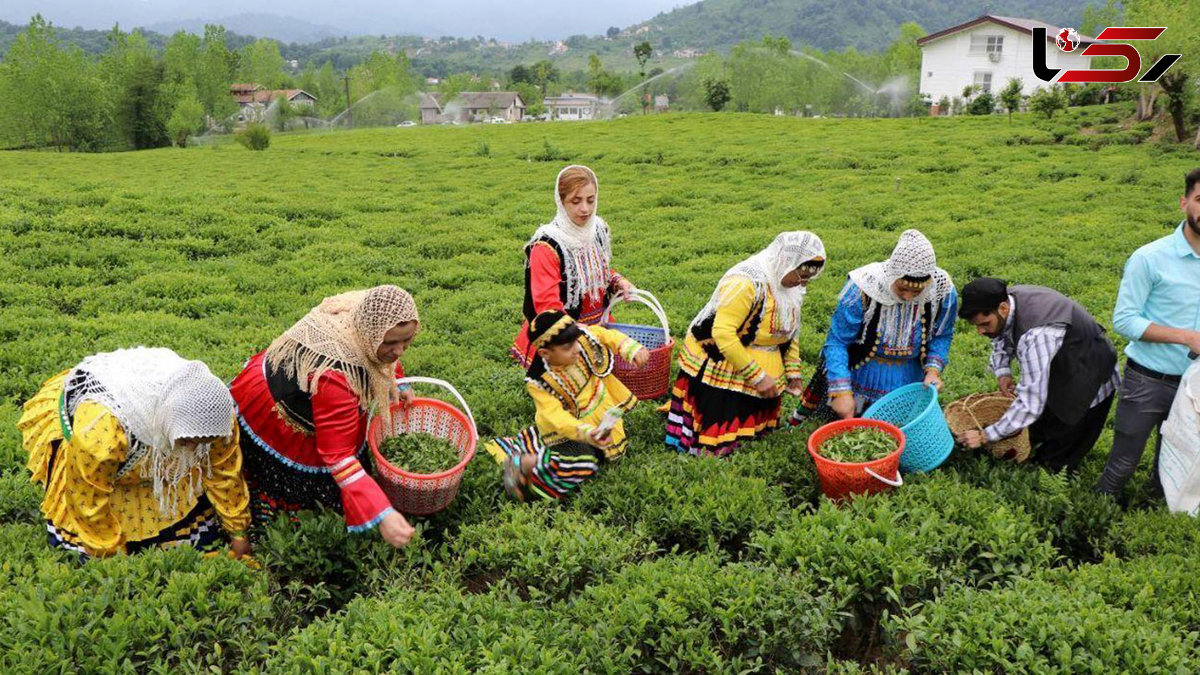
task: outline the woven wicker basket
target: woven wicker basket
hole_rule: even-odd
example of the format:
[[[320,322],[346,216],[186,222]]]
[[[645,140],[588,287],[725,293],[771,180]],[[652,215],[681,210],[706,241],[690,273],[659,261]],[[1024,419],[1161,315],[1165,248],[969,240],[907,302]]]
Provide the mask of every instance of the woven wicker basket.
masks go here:
[[[957,400],[949,404],[944,411],[947,423],[951,430],[956,436],[968,430],[977,430],[982,432],[985,427],[998,421],[1008,409],[1014,399],[999,392],[976,393]],[[1027,460],[1031,452],[1028,430],[1024,429],[1018,435],[991,443],[984,446],[998,459],[1012,459],[1019,463]]]

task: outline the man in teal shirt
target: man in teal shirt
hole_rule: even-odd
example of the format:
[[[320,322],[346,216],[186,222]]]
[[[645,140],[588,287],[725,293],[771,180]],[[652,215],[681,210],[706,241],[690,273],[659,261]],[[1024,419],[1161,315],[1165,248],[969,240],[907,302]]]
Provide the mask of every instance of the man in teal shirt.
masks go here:
[[[1141,247],[1127,261],[1120,287],[1113,320],[1114,329],[1130,341],[1126,349],[1127,363],[1115,419],[1113,447],[1097,486],[1099,492],[1118,496],[1136,469],[1151,431],[1161,426],[1169,412],[1182,375],[1191,362],[1188,356],[1200,353],[1200,171],[1200,167],[1187,174],[1180,205],[1185,217],[1172,234]],[[1154,497],[1163,494],[1158,472],[1159,436],[1149,489]]]

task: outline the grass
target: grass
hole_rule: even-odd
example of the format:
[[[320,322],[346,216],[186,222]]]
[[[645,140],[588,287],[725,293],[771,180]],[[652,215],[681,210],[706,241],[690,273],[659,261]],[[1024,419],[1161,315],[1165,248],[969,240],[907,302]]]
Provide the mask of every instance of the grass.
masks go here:
[[[100,155],[0,153],[0,489],[14,501],[0,519],[0,557],[21,554],[4,572],[20,586],[45,578],[70,579],[69,563],[40,549],[36,496],[27,487],[16,421],[20,404],[47,378],[93,352],[140,344],[167,347],[205,362],[224,379],[326,295],[391,282],[415,293],[423,331],[404,358],[406,372],[447,379],[469,400],[483,436],[514,432],[532,422],[533,408],[506,351],[521,320],[522,245],[537,225],[553,217],[553,178],[567,161],[590,165],[600,177],[599,211],[613,227],[615,268],[660,298],[678,337],[728,267],[763,247],[783,229],[811,229],[825,240],[830,270],[809,288],[801,340],[804,359],[814,362],[846,271],[887,256],[902,229],[921,228],[958,285],[980,274],[1054,287],[1079,301],[1108,327],[1123,263],[1135,248],[1164,235],[1177,223],[1182,174],[1200,164],[1196,151],[1159,142],[1145,129],[1102,120],[1127,115],[1123,108],[1076,109],[1046,124],[1026,116],[940,119],[796,119],[730,114],[665,115],[597,123],[498,125],[276,135],[263,153],[231,145]],[[705,565],[770,565],[752,546],[782,526],[805,532],[843,517],[820,506],[802,433],[780,434],[742,449],[732,462],[684,461],[663,454],[661,419],[645,404],[629,414],[630,455],[585,493],[560,524],[604,540],[639,542],[635,551],[599,565],[572,567],[556,547],[513,549],[530,576],[554,559],[554,588],[574,589],[603,577],[618,597],[636,598],[653,586],[640,575],[680,574],[685,555],[703,554]],[[556,606],[590,616],[589,601],[514,597],[511,583],[463,585],[467,570],[509,569],[484,537],[501,501],[498,468],[480,452],[452,509],[424,521],[425,543],[400,557],[404,564],[357,562],[387,580],[334,588],[367,599],[327,601],[315,589],[338,574],[336,566],[284,575],[267,566],[275,603],[306,597],[320,613],[296,606],[258,642],[235,653],[287,656],[288,635],[320,641],[362,621],[372,607],[405,602],[414,588],[458,588],[464,598],[426,603],[468,614],[510,606],[552,622]],[[1088,569],[1107,552],[1130,558],[1156,549],[1155,536],[1197,538],[1196,523],[1155,513],[1128,529],[1111,513],[1094,535],[1058,531],[1059,513],[1039,501],[1034,486],[1029,469],[958,457],[938,477],[940,490],[960,484],[966,499],[995,499],[1018,521],[1033,512],[1040,550],[1055,546],[1058,569]],[[802,655],[811,669],[909,663],[902,631],[868,613],[903,606],[919,615],[927,596],[903,585],[862,601],[826,659]],[[961,324],[951,351],[943,401],[994,387],[985,369],[989,343]],[[637,647],[647,670],[750,668],[762,656],[732,648],[747,643],[734,636],[684,664],[664,655],[673,646]],[[1075,481],[1057,488],[1063,514],[1082,499],[1102,466],[1112,437],[1107,431]],[[38,650],[22,668],[78,657],[75,644]],[[0,611],[32,613],[39,604],[15,592],[0,596]],[[818,584],[835,601],[848,578],[830,571]],[[509,526],[516,533],[558,528],[556,518]],[[165,556],[194,575],[208,563],[172,553]],[[975,595],[1008,577],[980,574],[970,580]],[[1110,532],[1138,532],[1137,551],[1106,538]],[[386,650],[394,625],[381,616],[375,645]],[[895,517],[885,495],[862,518]],[[654,322],[645,309],[623,308],[622,321]],[[335,527],[306,529],[304,537],[340,537]],[[406,638],[419,662],[423,637],[414,632]],[[251,656],[243,668],[279,665]],[[540,588],[537,580],[521,579],[516,591]],[[237,578],[252,595],[260,583]],[[932,553],[920,565],[943,565]]]

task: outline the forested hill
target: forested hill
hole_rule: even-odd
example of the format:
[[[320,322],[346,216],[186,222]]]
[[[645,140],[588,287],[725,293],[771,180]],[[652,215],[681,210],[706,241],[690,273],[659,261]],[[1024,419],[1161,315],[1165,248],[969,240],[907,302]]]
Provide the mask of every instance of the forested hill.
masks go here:
[[[743,40],[756,40],[765,35],[786,36],[793,44],[815,47],[825,50],[852,47],[862,51],[877,51],[884,48],[898,36],[898,26],[905,22],[916,22],[929,32],[934,32],[985,14],[1029,18],[1071,26],[1079,26],[1088,0],[874,0],[864,2],[817,0],[703,0],[657,16],[633,28],[631,32],[642,30],[654,44],[675,49],[683,48],[724,50]]]

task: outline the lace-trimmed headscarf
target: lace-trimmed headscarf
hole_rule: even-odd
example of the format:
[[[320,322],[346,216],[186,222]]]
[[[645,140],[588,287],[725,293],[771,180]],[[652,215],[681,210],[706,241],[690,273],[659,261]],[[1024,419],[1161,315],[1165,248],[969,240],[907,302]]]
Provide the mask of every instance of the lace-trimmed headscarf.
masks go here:
[[[933,305],[931,314],[936,316],[938,307],[953,290],[951,278],[944,270],[936,266],[936,256],[931,242],[918,230],[910,229],[902,233],[897,244],[888,260],[869,264],[849,272],[849,279],[871,300],[863,318],[864,325],[869,325],[876,313],[880,314],[878,333],[880,339],[889,344],[900,344],[907,341],[923,311],[914,311],[915,306]],[[897,279],[923,291],[911,301],[905,301],[895,294],[892,286]],[[848,284],[843,292],[843,300],[852,287]],[[954,318],[940,317],[943,322]]]
[[[115,416],[124,429],[129,447],[127,455],[115,478],[121,478],[138,465],[146,465],[162,514],[169,514],[181,496],[197,499],[203,486],[200,480],[185,481],[198,466],[211,471],[209,442],[201,443],[190,450],[176,444],[180,439],[227,438],[233,434],[234,402],[225,384],[201,362],[185,360],[169,349],[137,347],[98,354],[85,358],[67,375],[69,409],[65,412],[72,417],[82,402],[91,401],[103,405]],[[75,433],[86,433],[86,428]]]
[[[315,394],[321,377],[330,368],[342,373],[364,409],[384,418],[385,429],[390,421],[390,405],[397,395],[394,363],[380,361],[377,351],[387,332],[401,323],[420,321],[415,301],[407,291],[393,285],[383,285],[368,290],[352,291],[327,298],[273,342],[267,350],[266,363],[273,371],[281,370],[297,382],[303,392]]]
[[[801,310],[806,291],[806,286],[784,287],[781,280],[793,271],[804,266],[811,267],[814,280],[824,267],[825,251],[822,240],[816,235],[806,230],[780,233],[767,248],[732,267],[723,276],[710,299],[693,320],[692,327],[715,315],[719,308],[734,300],[731,285],[724,282],[733,278],[747,279],[753,284],[756,300],[765,298],[768,290],[774,295],[776,315],[774,323],[781,335],[794,339],[799,332]]]
[[[579,165],[571,165],[561,170],[555,181],[554,196],[557,211],[553,220],[537,229],[526,246],[526,250],[538,241],[547,238],[553,240],[562,252],[566,291],[565,307],[569,309],[581,309],[583,298],[590,298],[598,302],[602,301],[609,284],[609,270],[611,263],[611,242],[609,226],[594,210],[588,221],[581,226],[574,223],[566,211],[559,193],[559,184],[566,173],[575,169],[584,170],[590,177],[592,184],[596,186],[598,203],[598,183],[594,173],[590,168]]]

